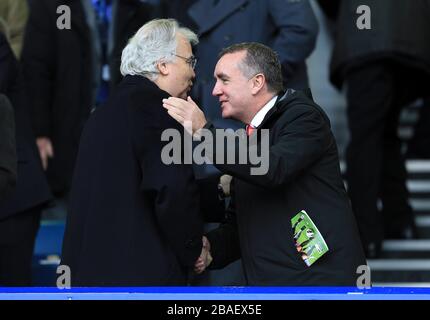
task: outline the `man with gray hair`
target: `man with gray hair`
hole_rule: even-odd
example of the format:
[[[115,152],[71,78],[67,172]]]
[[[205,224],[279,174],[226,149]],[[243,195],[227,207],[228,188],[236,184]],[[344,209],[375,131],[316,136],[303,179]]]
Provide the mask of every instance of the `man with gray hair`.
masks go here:
[[[83,132],[72,186],[70,207],[63,246],[62,264],[70,266],[72,286],[162,286],[185,285],[187,281],[187,272],[200,256],[207,254],[202,242],[203,228],[200,213],[199,195],[191,165],[167,165],[162,163],[161,152],[165,144],[161,140],[161,134],[165,129],[174,128],[183,133],[182,127],[167,115],[162,106],[162,99],[170,97],[186,98],[193,82],[196,59],[192,53],[192,45],[198,42],[197,36],[189,29],[181,28],[174,19],[160,19],[148,22],[132,37],[122,53],[121,72],[125,76],[107,103],[94,111]]]
[[[357,282],[357,267],[366,264],[358,233],[357,227],[342,180],[336,144],[327,116],[308,94],[290,89],[283,91],[282,84],[281,66],[276,54],[271,48],[258,43],[243,43],[228,47],[222,51],[214,72],[216,82],[212,94],[218,97],[223,117],[235,119],[247,124],[246,129],[250,145],[260,151],[264,149],[262,131],[269,134],[268,156],[264,160],[268,165],[268,172],[262,175],[253,175],[250,169],[255,165],[251,162],[243,164],[218,161],[217,154],[224,143],[218,140],[215,127],[191,99],[186,100],[171,98],[164,100],[164,105],[170,115],[180,123],[191,122],[193,131],[209,130],[214,138],[212,148],[213,156],[212,161],[219,170],[233,176],[231,191],[232,197],[225,222],[218,228],[208,233],[205,238],[214,261],[199,259],[195,266],[196,272],[201,272],[207,267],[220,269],[241,257],[247,284],[255,286],[355,286]],[[310,266],[302,258],[298,244],[294,242],[292,220],[304,209],[324,238],[328,251]],[[236,151],[234,159],[238,159],[236,144],[226,145],[228,155]]]

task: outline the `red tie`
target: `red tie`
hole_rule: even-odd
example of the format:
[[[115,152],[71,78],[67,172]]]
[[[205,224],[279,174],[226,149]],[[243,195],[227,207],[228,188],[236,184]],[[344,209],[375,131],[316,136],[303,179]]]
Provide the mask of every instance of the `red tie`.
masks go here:
[[[247,136],[251,136],[253,132],[256,128],[255,127],[251,125],[247,125],[246,128],[246,132]]]

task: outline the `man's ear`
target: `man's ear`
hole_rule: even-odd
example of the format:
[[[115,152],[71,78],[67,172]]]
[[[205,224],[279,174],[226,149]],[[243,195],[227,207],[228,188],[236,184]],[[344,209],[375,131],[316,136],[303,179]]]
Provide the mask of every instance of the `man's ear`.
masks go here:
[[[162,61],[157,63],[157,68],[160,74],[165,76],[169,74],[169,69],[166,62]]]
[[[252,87],[251,91],[253,95],[257,94],[265,85],[266,84],[266,80],[264,74],[260,73],[256,75],[255,75],[251,81]]]

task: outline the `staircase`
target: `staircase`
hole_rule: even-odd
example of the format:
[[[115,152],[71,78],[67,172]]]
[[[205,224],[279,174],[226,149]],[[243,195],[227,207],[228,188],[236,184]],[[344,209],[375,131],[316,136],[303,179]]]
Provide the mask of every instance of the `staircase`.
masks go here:
[[[381,258],[368,260],[368,264],[371,270],[373,286],[391,286],[402,287],[406,286],[421,287],[430,287],[430,160],[407,160],[406,165],[408,173],[408,179],[407,184],[410,194],[410,204],[414,211],[414,215],[418,233],[418,239],[410,240],[385,240],[383,244]],[[340,168],[345,172],[346,167],[343,161]]]
[[[418,239],[414,240],[385,240],[383,246],[383,253],[381,259],[369,260],[368,263],[372,272],[372,279],[375,286],[401,286],[430,287],[430,160],[408,160],[406,164],[408,175],[407,186],[410,192],[410,204],[414,211],[415,219],[418,230]],[[402,114],[399,131],[399,135],[405,143],[412,137],[413,131],[413,126],[418,116],[418,110],[421,102],[419,101],[406,109]]]
[[[383,254],[381,259],[369,260],[368,262],[372,272],[372,279],[375,285],[380,286],[401,286],[430,287],[430,161],[425,161],[411,160],[407,162],[407,167],[409,174],[408,187],[411,194],[410,203],[414,210],[416,224],[418,228],[418,233],[419,239],[415,240],[385,240],[383,246]]]

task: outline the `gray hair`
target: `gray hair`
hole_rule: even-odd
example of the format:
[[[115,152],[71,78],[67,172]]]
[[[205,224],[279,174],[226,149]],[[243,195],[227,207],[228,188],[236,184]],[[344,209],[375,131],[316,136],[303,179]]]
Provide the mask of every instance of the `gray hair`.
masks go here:
[[[157,79],[158,75],[157,62],[171,62],[175,58],[177,43],[176,35],[180,34],[188,40],[193,45],[198,44],[198,38],[196,34],[188,28],[180,27],[177,21],[173,19],[155,19],[143,25],[129,41],[122,53],[120,70],[122,75],[139,75],[144,76],[153,81]]]
[[[244,76],[250,78],[260,73],[265,76],[268,90],[275,93],[278,93],[283,90],[283,82],[281,65],[277,53],[270,48],[260,43],[252,42],[246,42],[232,45],[222,50],[219,55],[219,59],[226,54],[237,53],[235,52],[245,51],[247,56],[239,63],[238,67]]]

